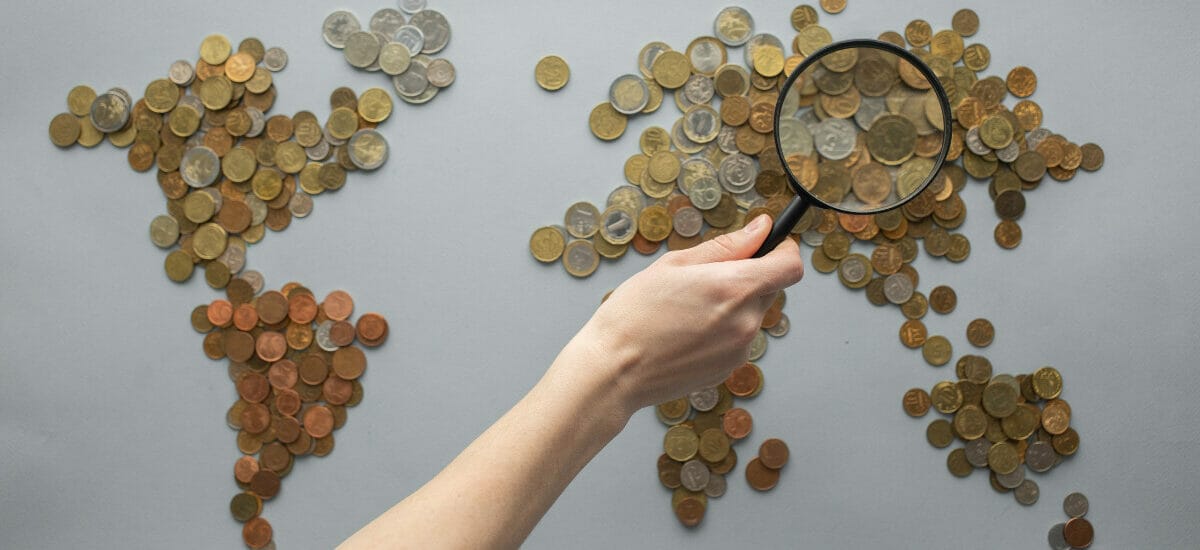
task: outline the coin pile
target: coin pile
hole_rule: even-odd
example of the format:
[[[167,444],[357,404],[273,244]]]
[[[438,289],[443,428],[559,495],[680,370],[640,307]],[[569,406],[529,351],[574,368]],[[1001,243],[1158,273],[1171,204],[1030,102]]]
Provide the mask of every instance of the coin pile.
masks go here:
[[[296,456],[325,456],[334,449],[333,432],[347,421],[347,408],[357,405],[363,398],[361,378],[366,368],[366,356],[356,343],[369,347],[381,346],[388,337],[388,322],[378,313],[363,313],[352,323],[353,299],[345,291],[335,290],[318,303],[312,291],[295,282],[284,285],[279,291],[262,292],[263,279],[257,272],[250,272],[232,280],[225,288],[227,298],[196,307],[191,314],[192,328],[205,335],[202,348],[206,356],[214,360],[229,358],[228,375],[236,386],[239,397],[225,416],[229,427],[238,431],[237,446],[244,455],[235,462],[233,472],[240,491],[229,503],[234,519],[243,523],[243,541],[251,548],[261,548],[272,542],[271,524],[261,516],[263,501],[271,499],[280,491],[281,481],[291,470]]]
[[[69,111],[53,117],[49,130],[51,141],[62,148],[77,143],[90,148],[106,138],[117,147],[128,147],[128,164],[138,172],[156,169],[158,183],[167,201],[167,213],[150,221],[150,240],[161,249],[173,249],[163,262],[168,278],[178,283],[190,279],[197,264],[203,267],[208,285],[222,289],[244,267],[248,245],[261,241],[267,228],[277,232],[312,212],[313,196],[345,185],[347,172],[379,168],[387,158],[388,143],[374,127],[388,118],[394,105],[386,91],[374,87],[358,97],[349,88],[338,88],[331,97],[332,112],[324,125],[309,111],[266,117],[277,96],[271,73],[285,68],[288,54],[279,48],[265,49],[256,37],[241,41],[235,53],[227,37],[214,33],[203,40],[196,65],[182,59],[171,64],[165,76],[147,84],[144,97],[135,102],[126,90],[115,88],[98,95],[84,84],[71,90],[67,99]]]
[[[440,12],[425,8],[426,0],[400,0],[398,9],[382,8],[371,17],[367,30],[363,29],[356,15],[348,11],[340,10],[330,13],[322,24],[322,36],[327,44],[343,51],[344,59],[353,67],[372,72],[381,72],[390,76],[397,97],[409,104],[424,104],[433,99],[441,89],[449,86],[455,81],[455,66],[448,59],[429,57],[445,48],[451,36],[451,30],[447,19]]]
[[[780,477],[780,471],[786,464],[790,456],[789,448],[782,440],[775,438],[765,440],[761,445],[758,456],[747,465],[745,474],[748,482],[751,487],[759,491],[767,491],[775,487]]]
[[[956,365],[957,382],[940,381],[928,392],[920,388],[911,388],[902,397],[902,409],[913,418],[924,417],[931,407],[941,413],[952,416],[952,420],[935,419],[927,426],[926,437],[931,445],[938,448],[950,447],[958,438],[965,446],[952,449],[947,458],[947,467],[954,476],[966,477],[975,469],[989,468],[991,486],[1000,493],[1012,491],[1016,501],[1024,505],[1032,505],[1039,499],[1038,483],[1026,478],[1026,469],[1042,474],[1079,450],[1080,436],[1070,425],[1072,412],[1068,403],[1061,398],[1063,378],[1055,368],[1046,366],[1028,375],[993,374],[991,361],[981,355],[964,355]]]
[[[1086,496],[1081,493],[1076,492],[1066,495],[1063,504],[1063,511],[1070,519],[1064,523],[1059,523],[1051,527],[1048,534],[1049,546],[1054,550],[1066,550],[1070,548],[1078,549],[1087,548],[1091,545],[1094,539],[1094,526],[1084,518],[1089,509],[1089,502]]]

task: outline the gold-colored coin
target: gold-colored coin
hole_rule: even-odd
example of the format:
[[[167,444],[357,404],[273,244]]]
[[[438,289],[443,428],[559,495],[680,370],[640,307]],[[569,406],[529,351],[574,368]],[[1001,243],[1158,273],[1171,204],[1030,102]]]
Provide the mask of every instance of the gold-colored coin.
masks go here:
[[[728,437],[721,428],[708,428],[701,433],[698,446],[698,453],[703,460],[712,463],[721,462],[728,454],[731,447],[731,443]]]
[[[535,79],[539,86],[548,91],[555,91],[564,87],[567,83],[569,79],[570,73],[569,67],[564,59],[555,55],[548,55],[539,60],[535,68]]]
[[[792,26],[795,31],[799,31],[810,25],[818,23],[819,15],[812,6],[806,4],[802,4],[795,7],[790,14],[790,21]]]
[[[984,44],[976,43],[965,47],[963,51],[963,63],[966,68],[977,72],[986,69],[990,63],[990,51]]]
[[[992,445],[989,449],[987,455],[989,468],[996,473],[1001,475],[1010,474],[1018,468],[1021,464],[1020,458],[1015,447],[1011,444],[1006,442],[1000,442]]]
[[[60,113],[50,120],[49,131],[50,138],[53,144],[59,147],[67,147],[76,143],[80,136],[81,132],[81,117],[67,113]]]
[[[820,7],[826,12],[830,14],[835,14],[840,13],[845,10],[847,4],[847,0],[820,0]]]
[[[223,75],[219,75],[207,79],[201,82],[198,87],[197,94],[205,108],[212,110],[219,110],[224,108],[229,104],[233,97],[233,85],[231,81]]]
[[[1037,396],[1043,399],[1055,399],[1060,396],[1063,386],[1063,380],[1061,374],[1057,370],[1049,366],[1038,369],[1031,377],[1031,382],[1033,389]]]
[[[229,41],[225,36],[218,34],[212,34],[203,39],[200,48],[200,56],[203,61],[211,65],[220,65],[225,62],[231,53],[232,47]]]
[[[75,116],[85,116],[90,114],[91,107],[97,96],[96,92],[91,87],[84,85],[78,85],[71,89],[67,97],[68,111]]]
[[[1001,419],[1011,414],[1015,411],[1019,394],[1018,389],[1004,382],[994,379],[985,386],[982,397],[982,404],[984,409],[990,416]]]
[[[529,247],[534,258],[543,263],[551,263],[556,261],[561,257],[566,244],[562,231],[555,227],[549,226],[545,226],[536,230],[531,237]]]
[[[288,174],[298,174],[304,167],[307,163],[308,159],[304,150],[299,144],[294,141],[285,141],[277,146],[275,154],[275,162],[277,167],[284,172]]]
[[[596,105],[590,113],[588,123],[592,132],[597,138],[608,141],[614,140],[621,136],[627,127],[627,117],[615,110],[609,102],[604,102]]]
[[[270,201],[276,198],[282,192],[282,179],[279,173],[271,169],[259,169],[254,175],[251,184],[251,188],[255,196],[263,201]]]
[[[696,434],[690,427],[680,425],[671,427],[667,432],[664,438],[664,452],[672,459],[680,462],[684,462],[691,459],[697,454],[699,447],[699,439]]]
[[[793,46],[799,53],[808,56],[817,50],[832,43],[832,35],[828,30],[817,24],[810,24],[799,30],[794,40]]]
[[[917,19],[910,22],[906,27],[904,32],[904,36],[912,46],[920,48],[929,44],[932,36],[932,27],[928,22],[920,19]]]
[[[671,89],[679,88],[686,82],[692,71],[691,63],[683,53],[675,51],[664,51],[658,55],[652,66],[652,74],[656,82],[664,88]]]
[[[653,242],[660,242],[668,238],[673,228],[672,219],[665,207],[658,205],[654,205],[644,209],[639,215],[638,222],[638,232],[647,240]]]
[[[961,448],[956,448],[950,452],[947,458],[947,466],[952,475],[959,477],[966,477],[973,471],[973,467],[967,459],[965,450]]]
[[[944,448],[950,445],[953,441],[953,429],[950,422],[940,418],[932,421],[927,427],[926,434],[928,442],[933,446],[939,448]]]
[[[169,279],[175,282],[184,282],[190,278],[194,269],[194,264],[190,256],[182,250],[174,250],[165,257],[164,268]]]
[[[222,254],[225,250],[228,242],[228,237],[224,228],[215,223],[205,223],[197,228],[193,236],[192,244],[196,255],[202,259],[211,260],[216,258]]]
[[[942,366],[949,362],[952,354],[952,347],[948,339],[943,336],[937,335],[927,338],[922,348],[922,354],[924,358],[930,365],[937,366]]]
[[[667,151],[660,151],[653,154],[650,158],[647,167],[648,174],[656,181],[660,183],[669,183],[673,182],[678,178],[680,171],[680,160],[674,153]]]
[[[1012,69],[1007,75],[1006,84],[1009,92],[1018,97],[1023,98],[1028,97],[1033,94],[1036,89],[1037,83],[1036,75],[1030,68],[1023,66],[1019,66]]]
[[[344,140],[349,139],[358,128],[358,117],[355,111],[347,107],[339,107],[332,111],[326,123],[328,129],[331,136],[337,139]]]
[[[957,11],[952,17],[952,27],[954,31],[965,37],[974,35],[978,31],[980,22],[977,14],[972,9],[964,8]]]
[[[664,129],[658,126],[652,126],[644,130],[639,139],[639,145],[641,150],[644,155],[649,156],[661,152],[666,152],[670,150],[671,142],[670,134]]]
[[[382,89],[378,88],[370,88],[362,93],[358,102],[358,114],[365,120],[369,122],[378,123],[387,119],[393,108],[393,104],[389,93]]]
[[[784,61],[784,56],[781,49],[771,46],[761,46],[753,50],[752,58],[754,62],[754,70],[759,74],[768,78],[777,76],[783,71]]]
[[[954,422],[955,431],[965,440],[971,440],[978,439],[984,435],[988,425],[988,421],[987,416],[979,406],[972,404],[965,404],[955,413]]]
[[[963,396],[959,387],[954,383],[947,381],[942,381],[935,384],[930,393],[930,397],[934,408],[940,412],[947,414],[955,413],[963,403]]]

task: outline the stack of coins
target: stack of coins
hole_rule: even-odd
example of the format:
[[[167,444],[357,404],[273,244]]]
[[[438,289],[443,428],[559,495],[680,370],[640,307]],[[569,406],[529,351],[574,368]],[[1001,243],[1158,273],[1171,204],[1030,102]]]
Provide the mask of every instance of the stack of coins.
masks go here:
[[[424,104],[433,99],[441,89],[449,86],[454,82],[456,73],[454,65],[448,59],[429,57],[445,48],[451,36],[451,30],[447,19],[440,12],[425,8],[426,0],[401,0],[399,4],[400,9],[384,8],[377,11],[370,19],[368,28],[364,30],[356,15],[348,11],[340,10],[330,13],[322,24],[322,36],[327,44],[342,51],[346,62],[356,68],[372,72],[381,72],[391,77],[394,90],[401,100],[411,104]]]
[[[789,448],[782,440],[775,438],[765,440],[761,445],[758,456],[747,465],[745,474],[749,485],[757,491],[768,491],[776,486],[780,477],[780,471],[786,464],[790,456]]]
[[[261,515],[263,501],[271,499],[280,491],[281,479],[290,473],[296,456],[325,456],[334,449],[333,432],[347,421],[347,409],[361,402],[363,395],[361,379],[366,367],[366,356],[356,343],[372,348],[383,344],[388,337],[388,322],[378,313],[363,313],[352,323],[353,299],[345,291],[335,290],[318,303],[312,291],[293,281],[277,291],[261,292],[263,281],[255,271],[248,277],[233,278],[225,289],[227,298],[196,307],[190,316],[193,328],[204,335],[203,352],[211,359],[229,358],[228,372],[240,398],[229,408],[226,419],[230,428],[238,431],[237,445],[243,456],[234,463],[234,479],[241,490],[230,502],[231,513],[237,521],[243,522],[243,540],[250,548],[262,548],[272,541],[271,525]]]
[[[324,125],[309,111],[266,117],[277,96],[272,74],[286,67],[287,55],[281,48],[266,49],[256,37],[241,41],[235,53],[227,37],[215,33],[203,39],[196,65],[182,59],[171,64],[166,75],[147,84],[144,97],[136,101],[119,87],[98,95],[88,86],[76,86],[67,96],[69,112],[53,117],[49,130],[52,143],[64,148],[77,143],[90,148],[106,138],[117,147],[128,147],[128,162],[136,172],[156,168],[158,183],[167,201],[167,213],[150,221],[150,240],[162,249],[174,249],[165,257],[164,268],[169,279],[178,283],[190,279],[197,264],[203,267],[207,284],[221,289],[244,268],[248,245],[261,241],[267,228],[277,232],[312,212],[314,195],[343,187],[348,171],[377,169],[387,159],[388,143],[374,127],[388,118],[394,105],[386,91],[373,87],[359,97],[346,87],[335,90],[330,100],[333,111]]]
[[[1001,493],[1012,491],[1018,503],[1031,506],[1038,500],[1039,488],[1034,480],[1026,478],[1026,469],[1042,474],[1079,450],[1080,436],[1070,425],[1072,412],[1069,404],[1062,398],[1063,380],[1058,370],[1047,365],[1028,375],[992,374],[992,365],[986,357],[966,354],[957,363],[957,382],[940,381],[928,392],[920,388],[911,388],[902,397],[902,409],[913,418],[924,417],[931,407],[941,413],[952,416],[952,420],[935,419],[927,426],[926,438],[936,448],[948,448],[957,439],[965,445],[952,450],[947,457],[947,467],[954,476],[967,477],[976,469],[988,468],[993,489]]]
[[[1064,499],[1063,506],[1063,511],[1069,518],[1067,522],[1057,524],[1051,527],[1048,534],[1048,540],[1050,547],[1054,550],[1080,549],[1090,547],[1094,539],[1094,526],[1084,518],[1089,509],[1089,502],[1086,496],[1078,492],[1067,495]]]

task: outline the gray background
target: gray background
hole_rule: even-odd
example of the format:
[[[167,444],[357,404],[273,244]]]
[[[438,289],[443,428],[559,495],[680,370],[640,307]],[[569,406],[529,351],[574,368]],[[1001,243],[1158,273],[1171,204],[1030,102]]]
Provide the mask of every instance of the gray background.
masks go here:
[[[998,332],[987,353],[999,372],[1029,372],[1047,363],[1061,370],[1083,444],[1080,454],[1038,480],[1043,499],[1028,509],[993,491],[980,471],[961,481],[946,472],[945,453],[925,443],[925,420],[910,420],[898,407],[902,391],[953,376],[898,343],[899,311],[876,308],[815,270],[788,294],[793,333],[769,344],[765,392],[747,405],[757,422],[725,497],[712,501],[702,528],[681,529],[654,474],[664,428],[643,410],[570,486],[532,535],[527,547],[928,547],[1042,547],[1065,494],[1078,489],[1090,495],[1099,548],[1194,548],[1200,532],[1200,476],[1195,475],[1200,415],[1196,402],[1197,306],[1195,103],[1195,8],[1182,2],[1040,2],[972,3],[983,23],[976,40],[991,47],[991,75],[1024,63],[1037,71],[1045,125],[1076,141],[1101,143],[1108,154],[1105,169],[1062,185],[1048,180],[1030,195],[1021,248],[1004,252],[991,239],[996,220],[982,184],[970,183],[964,194],[971,213],[962,229],[974,246],[963,265],[920,257],[921,288],[950,283],[959,293],[958,310],[925,321],[966,353],[964,327],[972,317],[989,316]],[[321,296],[335,287],[350,290],[360,309],[385,312],[393,328],[387,345],[370,353],[364,403],[352,410],[331,457],[299,459],[280,496],[264,507],[282,548],[331,546],[427,480],[528,389],[609,289],[650,262],[632,253],[582,282],[530,258],[526,243],[532,228],[558,221],[573,200],[603,201],[647,125],[671,126],[675,107],[633,120],[623,140],[604,144],[587,133],[586,116],[616,75],[636,71],[635,55],[651,39],[680,48],[705,33],[725,1],[475,2],[432,1],[452,21],[453,37],[443,54],[457,64],[459,81],[426,106],[400,104],[382,130],[392,144],[391,160],[375,174],[352,174],[344,190],[316,198],[314,214],[251,248],[248,266],[264,273],[271,288],[299,279]],[[196,59],[199,40],[213,31],[287,48],[291,63],[277,78],[276,113],[310,109],[324,120],[333,87],[388,87],[384,76],[353,71],[318,35],[325,14],[345,6],[365,21],[386,2],[357,0],[300,8],[295,2],[13,3],[3,19],[3,187],[0,232],[0,547],[240,547],[240,526],[228,516],[236,438],[223,419],[236,394],[222,363],[206,360],[187,318],[193,306],[218,296],[197,277],[181,287],[164,278],[161,252],[146,239],[148,221],[165,208],[152,174],[134,174],[112,146],[61,151],[49,144],[45,128],[74,84],[126,87],[135,97],[176,58]],[[820,17],[836,38],[874,36],[919,16],[944,29],[961,2],[852,1],[844,14]],[[787,439],[794,455],[777,490],[757,495],[743,482],[743,465],[769,435]],[[571,63],[572,81],[558,94],[545,93],[531,79],[536,60],[549,52]],[[790,2],[745,1],[760,29],[790,40]]]

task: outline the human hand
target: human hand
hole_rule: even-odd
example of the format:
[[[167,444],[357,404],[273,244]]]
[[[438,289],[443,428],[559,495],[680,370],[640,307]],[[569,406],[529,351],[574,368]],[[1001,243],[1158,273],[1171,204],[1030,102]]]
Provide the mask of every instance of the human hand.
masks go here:
[[[765,257],[749,259],[765,239],[771,226],[770,219],[761,215],[742,229],[686,250],[670,252],[619,286],[604,302],[572,343],[590,347],[594,353],[608,356],[619,370],[613,378],[630,413],[641,408],[722,383],[734,368],[747,362],[749,347],[778,291],[801,280],[804,266],[796,243],[788,238]]]

